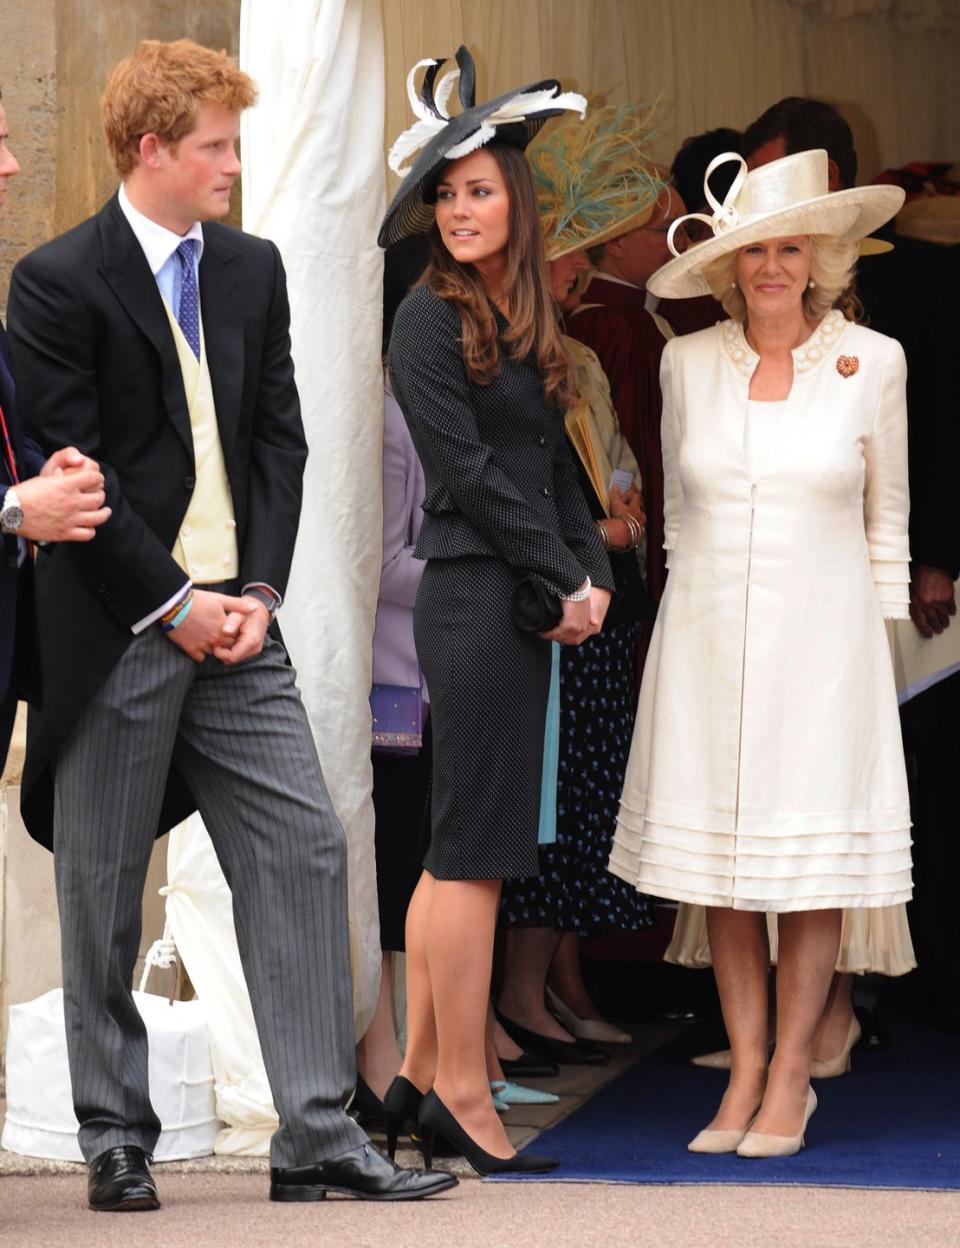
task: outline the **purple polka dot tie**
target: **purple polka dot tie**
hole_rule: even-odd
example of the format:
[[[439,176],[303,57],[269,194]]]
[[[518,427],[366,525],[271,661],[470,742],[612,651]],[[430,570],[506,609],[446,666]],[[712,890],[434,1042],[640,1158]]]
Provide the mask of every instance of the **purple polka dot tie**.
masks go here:
[[[187,239],[178,246],[176,252],[181,268],[181,282],[178,322],[188,344],[199,361],[200,355],[200,337],[198,293],[194,263],[194,253],[196,246],[196,239]]]

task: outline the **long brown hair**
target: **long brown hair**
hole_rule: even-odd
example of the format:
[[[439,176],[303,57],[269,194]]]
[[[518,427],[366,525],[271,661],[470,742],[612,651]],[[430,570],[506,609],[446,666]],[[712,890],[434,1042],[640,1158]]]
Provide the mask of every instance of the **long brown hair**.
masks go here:
[[[532,352],[543,381],[544,398],[554,407],[565,408],[578,396],[573,367],[563,345],[557,311],[551,295],[546,270],[537,201],[531,171],[522,151],[502,143],[492,143],[486,148],[496,159],[509,193],[509,233],[507,247],[507,277],[504,293],[510,306],[510,324],[501,338],[512,360],[522,360]],[[491,384],[501,369],[500,343],[492,306],[476,267],[456,261],[444,245],[436,224],[431,233],[432,258],[419,282],[455,305],[461,319],[463,356],[468,378],[474,384]]]

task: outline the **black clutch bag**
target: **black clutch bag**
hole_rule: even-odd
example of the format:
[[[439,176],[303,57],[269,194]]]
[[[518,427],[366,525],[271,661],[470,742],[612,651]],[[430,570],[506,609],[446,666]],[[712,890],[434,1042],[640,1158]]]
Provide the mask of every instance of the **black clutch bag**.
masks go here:
[[[562,617],[562,609],[559,597],[548,589],[536,576],[528,575],[518,579],[513,591],[511,610],[512,619],[517,628],[524,632],[537,634],[550,631],[559,624]]]

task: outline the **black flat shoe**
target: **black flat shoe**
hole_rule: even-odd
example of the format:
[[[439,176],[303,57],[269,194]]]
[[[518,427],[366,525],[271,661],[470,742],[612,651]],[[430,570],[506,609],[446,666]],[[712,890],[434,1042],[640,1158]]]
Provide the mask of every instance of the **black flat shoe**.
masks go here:
[[[549,1078],[556,1077],[559,1073],[559,1068],[556,1063],[532,1056],[524,1052],[516,1059],[500,1059],[500,1064],[505,1077],[519,1081],[531,1078]]]
[[[556,1159],[517,1153],[508,1158],[502,1158],[489,1154],[472,1139],[447,1109],[432,1089],[424,1098],[420,1106],[418,1125],[423,1141],[424,1155],[427,1166],[432,1161],[434,1138],[439,1136],[451,1143],[480,1175],[507,1173],[544,1173],[556,1169],[559,1163]]]
[[[508,1018],[497,1009],[494,1014],[508,1036],[523,1049],[533,1055],[555,1063],[582,1065],[600,1065],[609,1061],[609,1053],[588,1043],[565,1041],[542,1035],[528,1029]]]
[[[356,1079],[356,1087],[347,1112],[366,1132],[385,1132],[385,1123],[384,1104],[376,1095],[358,1072]]]
[[[454,1175],[439,1171],[402,1169],[390,1161],[371,1144],[363,1144],[338,1156],[304,1168],[271,1168],[270,1200],[292,1202],[322,1201],[331,1192],[371,1201],[390,1201],[413,1200],[432,1196],[456,1186],[458,1181]]]
[[[118,1146],[107,1150],[88,1163],[88,1203],[90,1208],[99,1211],[138,1211],[157,1210],[160,1206],[157,1189],[149,1170],[147,1153],[137,1146]]]
[[[873,1010],[858,1006],[854,1011],[861,1026],[861,1034],[855,1048],[860,1049],[868,1049],[876,1051],[885,1051],[891,1047],[890,1035]]]

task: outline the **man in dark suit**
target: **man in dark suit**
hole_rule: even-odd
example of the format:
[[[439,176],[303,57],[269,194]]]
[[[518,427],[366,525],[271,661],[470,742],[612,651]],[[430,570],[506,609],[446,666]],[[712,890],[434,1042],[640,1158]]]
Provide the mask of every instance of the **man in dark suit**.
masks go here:
[[[18,408],[13,362],[3,327],[0,322],[0,552],[0,773],[7,755],[18,699],[36,700],[39,694],[33,621],[33,567],[28,541],[89,541],[110,512],[104,506],[103,481],[97,465],[71,447],[58,451],[46,462],[38,447],[23,435]],[[0,102],[0,209],[5,201],[8,181],[19,173],[19,165],[7,142],[9,136],[4,106]]]
[[[101,104],[105,134],[122,186],[97,215],[19,262],[11,286],[10,321],[24,400],[37,436],[51,445],[70,441],[100,459],[112,516],[88,547],[56,547],[38,568],[37,600],[44,683],[44,708],[30,719],[22,811],[32,836],[54,848],[63,946],[64,997],[73,1094],[94,1209],[156,1208],[160,1201],[147,1164],[161,1127],[148,1098],[146,1033],[129,990],[140,934],[142,889],[153,836],[199,807],[231,887],[238,941],[280,1126],[272,1141],[272,1199],[319,1200],[331,1189],[368,1199],[411,1199],[455,1185],[451,1175],[400,1170],[378,1153],[342,1108],[354,1082],[344,836],[332,808],[292,669],[271,620],[286,587],[298,524],[306,449],[290,354],[288,306],[283,266],[274,244],[219,225],[241,166],[236,155],[240,112],[255,101],[255,85],[224,56],[184,39],[170,45],[146,40],[111,75]]]

